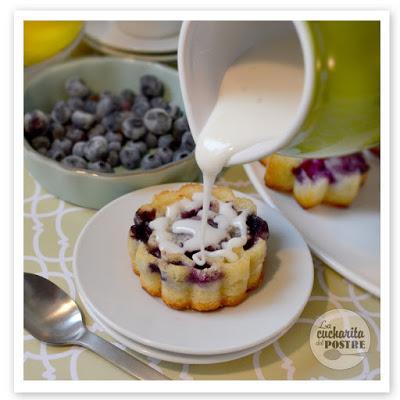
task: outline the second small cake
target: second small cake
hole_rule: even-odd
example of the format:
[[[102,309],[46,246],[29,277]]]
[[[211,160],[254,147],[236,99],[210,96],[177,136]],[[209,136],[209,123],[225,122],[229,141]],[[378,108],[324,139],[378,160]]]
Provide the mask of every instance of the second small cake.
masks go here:
[[[350,155],[338,157],[334,157],[322,159],[301,159],[274,154],[261,161],[266,167],[264,179],[267,186],[280,191],[291,192],[298,203],[304,208],[310,208],[322,203],[339,207],[347,207],[353,202],[366,178],[369,167],[362,153],[355,153]]]
[[[208,222],[205,234],[205,248],[206,263],[201,266],[199,261],[203,188],[200,184],[183,185],[178,191],[164,191],[153,197],[153,201],[139,208],[135,215],[129,234],[128,247],[133,269],[140,278],[142,287],[153,296],[160,296],[167,305],[177,309],[192,309],[202,311],[210,311],[226,305],[237,305],[245,299],[248,290],[255,288],[262,282],[264,261],[267,253],[268,224],[256,214],[256,207],[252,201],[246,198],[237,198],[229,188],[215,187],[208,216]]]

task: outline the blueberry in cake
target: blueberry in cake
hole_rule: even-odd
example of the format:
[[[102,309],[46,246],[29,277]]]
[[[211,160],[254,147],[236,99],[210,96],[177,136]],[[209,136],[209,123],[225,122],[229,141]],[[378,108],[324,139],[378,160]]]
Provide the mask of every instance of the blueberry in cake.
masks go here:
[[[269,232],[267,222],[256,215],[256,207],[250,199],[236,197],[230,189],[223,187],[214,187],[204,238],[204,255],[202,251],[201,222],[203,198],[203,187],[199,184],[186,184],[176,191],[165,191],[155,195],[152,202],[139,208],[134,217],[134,222],[129,231],[128,248],[133,270],[139,276],[142,287],[153,296],[159,296],[168,306],[178,309],[191,309],[201,311],[211,311],[227,305],[232,306],[237,305],[245,299],[248,291],[257,287],[262,282]]]
[[[286,192],[292,192],[294,197],[303,208],[310,208],[322,203],[339,207],[347,207],[353,202],[366,178],[369,167],[362,153],[355,153],[350,155],[320,159],[308,159],[302,160],[298,158],[288,157],[275,154],[263,160],[266,167],[264,179],[267,186],[273,189]]]

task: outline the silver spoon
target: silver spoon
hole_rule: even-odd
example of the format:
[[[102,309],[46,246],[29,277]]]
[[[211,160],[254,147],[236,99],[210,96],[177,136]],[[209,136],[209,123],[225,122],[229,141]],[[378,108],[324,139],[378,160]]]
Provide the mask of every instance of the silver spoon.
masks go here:
[[[36,338],[44,342],[55,345],[78,345],[88,348],[126,372],[140,379],[155,380],[168,380],[168,378],[131,355],[87,330],[80,309],[70,296],[52,282],[38,275],[24,272],[24,327]]]

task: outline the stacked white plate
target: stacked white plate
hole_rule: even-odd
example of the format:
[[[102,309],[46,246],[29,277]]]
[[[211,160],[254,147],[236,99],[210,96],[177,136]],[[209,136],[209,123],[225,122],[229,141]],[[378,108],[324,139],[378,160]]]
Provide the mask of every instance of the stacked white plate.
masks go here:
[[[380,161],[374,156],[364,153],[370,166],[367,179],[356,199],[349,208],[343,209],[323,205],[307,210],[301,208],[292,195],[267,188],[264,181],[265,167],[258,162],[245,165],[245,169],[252,183],[263,200],[284,215],[299,230],[310,247],[318,257],[347,279],[353,282],[376,296],[380,296]]]
[[[164,35],[160,32],[160,36],[155,35],[152,31],[142,35],[134,31],[130,32],[125,28],[123,24],[135,24],[135,21],[88,21],[85,27],[85,40],[89,45],[102,53],[115,56],[128,57],[146,61],[167,62],[176,61],[179,35],[179,26],[175,33]],[[147,23],[155,25],[157,21],[137,21],[136,25]],[[178,23],[174,21],[158,21],[160,24]]]
[[[297,230],[279,213],[260,201],[251,199],[256,203],[259,215],[268,222],[270,231],[264,281],[258,289],[249,293],[248,299],[236,307],[226,307],[217,311],[204,313],[192,311],[180,311],[169,308],[158,298],[152,297],[142,289],[138,278],[132,271],[127,251],[127,234],[137,208],[150,201],[154,194],[167,189],[176,190],[181,184],[169,184],[144,189],[126,195],[105,206],[92,218],[82,232],[75,247],[74,264],[74,274],[80,296],[89,313],[113,338],[129,348],[145,355],[172,362],[199,364],[215,363],[236,359],[255,352],[270,344],[282,335],[296,322],[308,300],[313,285],[313,268],[311,256],[307,246]],[[235,193],[244,197],[250,197],[244,194]]]

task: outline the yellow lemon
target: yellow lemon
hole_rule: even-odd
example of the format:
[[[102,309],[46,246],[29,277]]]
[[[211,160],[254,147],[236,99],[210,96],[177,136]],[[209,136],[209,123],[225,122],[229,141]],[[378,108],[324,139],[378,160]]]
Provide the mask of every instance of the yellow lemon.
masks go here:
[[[82,28],[83,23],[80,21],[24,21],[24,65],[29,66],[33,64],[39,63],[53,56],[70,45],[75,40]]]

